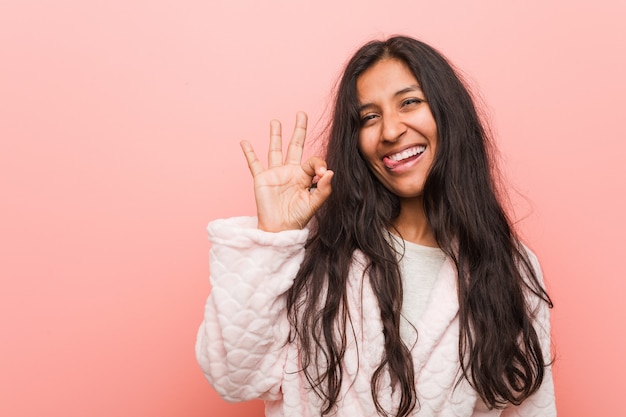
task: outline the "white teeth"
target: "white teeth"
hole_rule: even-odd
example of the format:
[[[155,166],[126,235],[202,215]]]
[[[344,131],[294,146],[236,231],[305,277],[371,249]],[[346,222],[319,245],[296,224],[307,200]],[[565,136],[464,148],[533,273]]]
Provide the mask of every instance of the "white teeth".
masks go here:
[[[427,146],[421,145],[420,146],[416,146],[405,150],[401,152],[391,155],[388,158],[396,162],[416,155],[424,152]]]

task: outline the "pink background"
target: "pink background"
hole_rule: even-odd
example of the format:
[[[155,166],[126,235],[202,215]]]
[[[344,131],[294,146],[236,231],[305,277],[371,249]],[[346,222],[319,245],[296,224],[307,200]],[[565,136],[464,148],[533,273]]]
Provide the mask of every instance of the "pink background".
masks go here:
[[[9,417],[262,416],[261,403],[229,405],[220,399],[205,381],[194,360],[195,334],[209,289],[205,224],[212,218],[253,213],[251,181],[237,143],[244,138],[265,150],[269,118],[281,118],[290,132],[296,110],[308,111],[312,126],[324,115],[330,89],[347,57],[364,41],[396,33],[412,34],[436,46],[463,70],[484,97],[498,139],[504,171],[512,187],[511,198],[522,234],[543,262],[547,284],[556,304],[552,317],[557,361],[554,368],[560,416],[621,416],[626,366],[624,212],[626,133],[626,32],[626,3],[621,0],[504,2],[500,0],[457,1],[215,0],[56,0],[19,0],[0,3],[0,415]]]

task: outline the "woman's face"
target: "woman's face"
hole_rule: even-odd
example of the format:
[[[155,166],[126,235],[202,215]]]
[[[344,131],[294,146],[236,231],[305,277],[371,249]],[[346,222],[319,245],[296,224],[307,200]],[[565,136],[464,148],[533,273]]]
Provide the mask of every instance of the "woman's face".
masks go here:
[[[376,176],[388,190],[402,198],[421,198],[425,181],[435,156],[437,143],[437,127],[428,103],[415,77],[403,61],[389,57],[378,62],[361,74],[356,83],[358,101],[360,109],[361,125],[359,133],[359,149]]]

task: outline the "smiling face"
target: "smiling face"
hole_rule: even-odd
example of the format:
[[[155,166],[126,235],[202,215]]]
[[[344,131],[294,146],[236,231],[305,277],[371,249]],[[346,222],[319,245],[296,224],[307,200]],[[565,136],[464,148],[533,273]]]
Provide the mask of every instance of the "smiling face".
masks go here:
[[[393,58],[380,60],[360,75],[356,82],[357,96],[360,109],[361,125],[359,133],[359,149],[376,176],[387,189],[401,198],[421,198],[425,181],[435,155],[437,144],[437,127],[429,106],[416,78],[404,62]]]

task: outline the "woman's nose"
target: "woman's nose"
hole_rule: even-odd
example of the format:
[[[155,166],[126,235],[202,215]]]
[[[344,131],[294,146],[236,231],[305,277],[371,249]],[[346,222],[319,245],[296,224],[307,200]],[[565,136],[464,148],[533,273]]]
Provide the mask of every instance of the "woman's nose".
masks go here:
[[[383,116],[382,140],[389,142],[395,142],[405,133],[407,129],[401,118],[398,114],[394,112],[395,113],[389,113]]]

